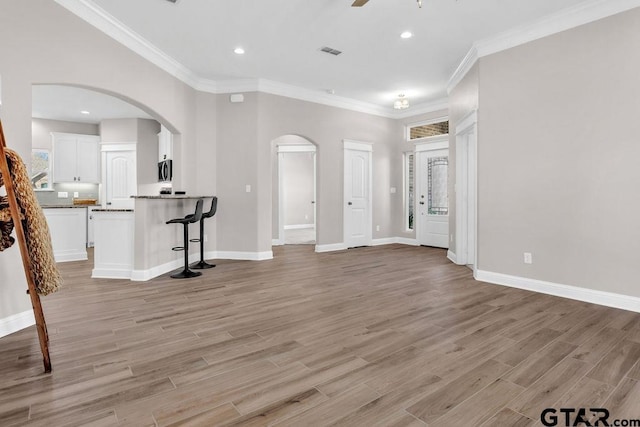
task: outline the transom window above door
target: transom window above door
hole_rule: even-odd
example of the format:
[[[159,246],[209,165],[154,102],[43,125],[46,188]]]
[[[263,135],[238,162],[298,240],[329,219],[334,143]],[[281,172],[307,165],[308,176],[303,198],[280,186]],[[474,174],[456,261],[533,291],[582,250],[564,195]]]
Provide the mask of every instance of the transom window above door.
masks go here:
[[[426,122],[418,123],[407,126],[407,140],[411,141],[418,139],[441,135],[445,135],[449,133],[449,122],[447,118],[438,119],[434,122]]]

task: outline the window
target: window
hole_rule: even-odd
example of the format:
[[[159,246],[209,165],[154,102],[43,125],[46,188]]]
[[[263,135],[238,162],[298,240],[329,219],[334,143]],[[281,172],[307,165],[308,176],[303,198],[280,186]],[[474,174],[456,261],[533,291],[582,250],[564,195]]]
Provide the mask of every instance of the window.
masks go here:
[[[33,186],[36,191],[39,190],[50,191],[52,190],[51,183],[51,159],[49,150],[41,149],[32,149],[31,164],[31,181]]]
[[[412,140],[429,137],[440,135],[444,135],[449,133],[449,124],[448,119],[439,119],[435,122],[431,123],[419,123],[412,125],[408,126],[407,130],[408,130],[407,134],[408,140]]]
[[[405,230],[414,230],[414,157],[415,157],[413,152],[406,152],[404,155],[404,181],[405,223]]]

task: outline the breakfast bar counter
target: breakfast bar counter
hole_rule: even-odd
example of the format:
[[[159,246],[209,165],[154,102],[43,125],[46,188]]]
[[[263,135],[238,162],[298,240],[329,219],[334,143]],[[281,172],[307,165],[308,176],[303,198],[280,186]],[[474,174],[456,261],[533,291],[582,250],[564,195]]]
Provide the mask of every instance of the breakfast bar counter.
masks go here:
[[[173,227],[165,222],[175,218],[179,218],[194,213],[197,199],[205,199],[205,205],[213,196],[174,195],[168,195],[134,196],[135,202],[135,217],[134,260],[131,280],[140,281],[145,281],[179,268],[182,262],[183,253],[170,250],[173,247],[182,246],[183,234],[180,227]],[[194,236],[198,236],[198,224],[191,224],[189,233]],[[192,245],[191,252],[195,257],[198,252],[197,245]]]

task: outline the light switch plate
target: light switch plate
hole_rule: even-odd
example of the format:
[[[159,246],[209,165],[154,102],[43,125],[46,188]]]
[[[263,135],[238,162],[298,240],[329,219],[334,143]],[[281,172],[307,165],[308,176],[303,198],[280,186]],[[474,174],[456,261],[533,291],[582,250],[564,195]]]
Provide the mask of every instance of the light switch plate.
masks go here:
[[[395,194],[397,190],[396,191],[396,187],[391,187],[390,189],[390,193],[393,194]]]
[[[58,192],[58,198],[68,198],[68,192]]]
[[[252,192],[251,191],[251,185],[246,185],[245,187],[245,191],[248,193]]]

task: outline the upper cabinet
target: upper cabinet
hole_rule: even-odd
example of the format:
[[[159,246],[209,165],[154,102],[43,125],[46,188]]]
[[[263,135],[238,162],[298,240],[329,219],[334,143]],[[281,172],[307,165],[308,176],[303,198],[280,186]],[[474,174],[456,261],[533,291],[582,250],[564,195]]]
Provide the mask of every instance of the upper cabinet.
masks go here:
[[[161,126],[161,130],[158,134],[159,146],[159,156],[158,161],[172,159],[173,155],[173,134],[167,129],[163,126]]]
[[[88,135],[61,133],[52,132],[53,144],[53,159],[54,163],[53,172],[53,178],[55,183],[68,183],[72,182],[93,183],[100,183],[100,137],[92,135]]]

